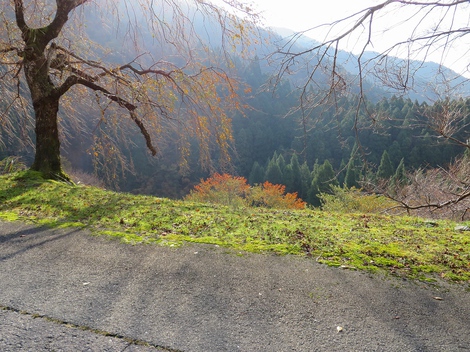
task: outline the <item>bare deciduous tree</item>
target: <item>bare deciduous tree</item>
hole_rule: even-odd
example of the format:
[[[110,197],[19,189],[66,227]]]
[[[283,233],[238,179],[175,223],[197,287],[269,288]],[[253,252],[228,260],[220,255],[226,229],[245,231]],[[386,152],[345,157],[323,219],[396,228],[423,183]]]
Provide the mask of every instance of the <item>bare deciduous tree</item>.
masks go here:
[[[237,0],[224,1],[235,13],[226,11],[205,0],[193,0],[191,4],[174,0],[155,2],[151,0],[132,1],[126,0],[0,0],[0,57],[1,91],[4,97],[1,108],[0,123],[4,137],[14,139],[23,145],[35,139],[35,159],[31,168],[41,172],[48,177],[66,177],[61,168],[60,141],[69,133],[81,133],[86,124],[79,120],[80,111],[93,104],[101,108],[102,117],[95,129],[110,123],[124,135],[131,123],[139,131],[152,155],[158,154],[165,126],[179,122],[180,154],[184,161],[188,154],[189,136],[197,137],[200,145],[201,162],[210,164],[210,146],[215,140],[223,158],[229,159],[228,149],[232,138],[228,110],[241,108],[237,96],[237,82],[229,77],[230,59],[229,52],[249,38],[249,34],[257,17],[247,5]],[[219,28],[209,37],[193,23],[198,17],[204,17],[210,26]],[[120,141],[115,139],[112,143],[98,142],[92,150],[92,155],[113,150]],[[220,54],[207,44],[209,39],[215,41],[215,46],[222,48]],[[61,129],[61,124],[78,128],[74,132]],[[105,114],[112,106],[120,108],[109,114]],[[34,138],[27,130],[34,126]],[[126,111],[127,119],[118,112]]]
[[[355,129],[359,129],[358,118],[362,108],[367,109],[365,85],[371,79],[398,94],[406,94],[411,90],[422,89],[417,83],[416,74],[429,59],[440,64],[435,80],[436,87],[435,106],[422,112],[423,119],[415,122],[433,130],[438,138],[470,149],[469,120],[462,112],[459,104],[452,101],[465,79],[446,70],[444,65],[450,62],[459,65],[459,74],[470,75],[470,3],[466,0],[385,0],[330,23],[313,27],[292,36],[271,58],[279,62],[275,84],[293,72],[306,69],[307,75],[295,82],[300,90],[300,109],[306,126],[310,113],[320,106],[336,103],[338,95],[355,93],[359,95],[357,108]],[[393,198],[398,201],[407,209],[441,209],[448,206],[459,211],[466,206],[470,192],[468,185],[468,157],[450,165],[448,170],[439,169],[415,174],[420,180],[401,190],[401,196],[394,194]],[[308,48],[299,50],[296,42],[305,35],[321,40]],[[376,47],[390,39],[389,33],[399,34],[398,40],[396,36],[377,52]],[[413,189],[418,185],[425,186],[428,191]],[[341,49],[354,50],[355,54],[348,55]],[[344,70],[344,64],[355,69]],[[378,116],[371,115],[372,124]]]
[[[468,156],[464,156],[451,163],[447,168],[438,168],[426,170],[422,169],[408,174],[408,183],[398,186],[384,184],[378,191],[382,193],[399,204],[399,208],[405,209],[408,214],[412,214],[430,218],[443,218],[459,220],[468,220],[470,207],[470,161]]]
[[[464,70],[458,74],[470,74],[469,49],[467,38],[470,33],[470,3],[465,0],[386,0],[333,22],[319,25],[293,35],[271,58],[278,61],[277,83],[294,71],[306,70],[304,78],[297,81],[297,86],[301,91],[301,109],[307,114],[312,108],[332,100],[338,95],[358,86],[361,99],[358,104],[364,103],[364,85],[368,77],[373,76],[392,91],[403,94],[414,89],[420,89],[415,84],[415,74],[426,60],[438,61],[442,66],[451,55],[459,55],[452,58]],[[305,35],[321,40],[307,49],[299,49],[296,42]],[[447,77],[443,72],[436,83],[448,84],[456,77]],[[357,75],[343,69],[344,64],[353,65]],[[318,83],[318,75],[326,75],[326,82]],[[353,50],[356,54],[347,56],[342,49]],[[381,42],[388,42],[387,46],[383,46]],[[376,46],[380,47],[381,51],[377,52]]]

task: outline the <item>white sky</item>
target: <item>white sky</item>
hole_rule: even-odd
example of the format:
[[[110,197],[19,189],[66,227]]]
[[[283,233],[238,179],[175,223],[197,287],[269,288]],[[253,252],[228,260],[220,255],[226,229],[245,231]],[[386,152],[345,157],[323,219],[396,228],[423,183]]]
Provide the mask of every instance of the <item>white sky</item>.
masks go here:
[[[383,2],[383,0],[261,0],[251,0],[256,10],[262,12],[264,23],[267,27],[282,27],[298,31],[302,31],[316,26],[334,21],[355,13],[363,9]],[[408,7],[383,14],[374,19],[375,35],[372,39],[373,46],[367,49],[380,52],[387,49],[393,42],[407,40],[418,20],[417,16],[405,22],[413,14],[409,5]],[[428,61],[441,62],[461,74],[470,78],[470,34],[453,47],[452,51],[443,53],[438,47],[428,56]],[[470,27],[470,4],[463,8],[459,8],[459,12],[455,14],[457,22],[463,26]],[[343,49],[357,52],[361,47],[360,41],[357,43],[357,37],[343,42]],[[319,41],[323,40],[326,33],[325,27],[305,34]],[[437,12],[435,17],[427,16],[427,24],[423,25],[422,31],[433,26],[440,16]],[[403,57],[408,56],[408,51],[394,54]],[[384,33],[384,28],[393,28],[388,30]]]
[[[333,21],[358,11],[366,7],[371,6],[380,2],[379,0],[319,0],[251,0],[256,9],[261,11],[267,25],[277,27],[285,27],[297,31],[301,31],[316,25]]]

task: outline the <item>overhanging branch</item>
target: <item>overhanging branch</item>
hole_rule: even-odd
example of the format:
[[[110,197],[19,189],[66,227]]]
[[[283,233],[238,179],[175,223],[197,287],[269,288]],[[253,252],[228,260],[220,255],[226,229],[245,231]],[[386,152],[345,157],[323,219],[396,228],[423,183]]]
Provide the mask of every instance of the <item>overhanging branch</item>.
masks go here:
[[[14,0],[15,10],[15,16],[17,25],[23,34],[27,32],[29,28],[26,23],[24,15],[24,7],[23,0]]]
[[[157,153],[157,151],[153,145],[151,139],[150,135],[145,127],[143,123],[137,116],[135,112],[137,107],[133,104],[118,96],[110,92],[106,89],[92,82],[79,78],[77,78],[77,83],[82,85],[95,91],[102,92],[106,97],[120,105],[122,107],[128,110],[131,118],[139,128],[141,132],[145,139],[147,147],[151,152],[154,157]]]
[[[146,69],[138,69],[133,66],[138,57],[130,62],[120,66],[112,68],[107,68],[98,62],[90,60],[85,60],[71,51],[54,43],[51,44],[51,49],[61,51],[65,54],[75,59],[79,63],[83,64],[95,69],[102,71],[102,72],[95,75],[90,75],[71,66],[65,67],[52,67],[61,70],[68,70],[77,75],[91,82],[95,82],[106,76],[112,77],[126,83],[130,83],[123,76],[117,73],[129,70],[134,74],[139,76],[143,76],[152,74],[163,77],[172,83],[176,86],[178,86],[172,75],[178,70],[170,70],[154,69],[150,68]],[[165,64],[174,66],[173,64],[165,62]]]
[[[55,93],[57,97],[59,97],[66,93],[69,89],[73,87],[74,85],[79,84],[84,86],[95,91],[100,92],[110,100],[116,102],[120,106],[124,108],[128,111],[131,118],[138,127],[146,142],[146,146],[154,157],[157,153],[157,149],[153,145],[150,135],[147,130],[144,124],[138,117],[135,111],[137,108],[137,106],[118,96],[114,94],[105,88],[95,83],[74,75],[68,77],[65,81],[60,87],[56,89]]]
[[[57,10],[54,18],[50,24],[47,28],[46,34],[45,38],[46,42],[49,42],[58,36],[62,29],[65,24],[68,20],[68,16],[71,11],[89,1],[90,0],[56,0],[57,6]]]

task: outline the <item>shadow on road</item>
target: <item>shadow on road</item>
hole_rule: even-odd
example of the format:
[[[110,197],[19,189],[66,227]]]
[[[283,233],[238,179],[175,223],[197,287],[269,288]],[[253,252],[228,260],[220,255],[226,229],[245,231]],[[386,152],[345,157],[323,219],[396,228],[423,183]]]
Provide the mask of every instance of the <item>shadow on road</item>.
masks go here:
[[[46,227],[39,227],[25,226],[18,223],[18,230],[4,232],[0,233],[0,245],[3,250],[0,249],[0,261],[7,260],[41,246],[45,246],[50,243],[72,235],[80,231],[80,229],[66,229],[54,231]],[[9,244],[8,249],[1,245],[7,242]],[[2,226],[1,221],[0,226]]]

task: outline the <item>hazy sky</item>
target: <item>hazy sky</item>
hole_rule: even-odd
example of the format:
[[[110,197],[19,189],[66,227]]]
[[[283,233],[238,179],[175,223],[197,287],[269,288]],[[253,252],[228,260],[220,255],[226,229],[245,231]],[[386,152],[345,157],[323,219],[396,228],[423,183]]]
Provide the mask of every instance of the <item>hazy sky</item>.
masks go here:
[[[369,6],[379,3],[381,1],[375,0],[326,0],[322,1],[308,0],[252,0],[255,7],[261,11],[265,20],[266,24],[270,26],[291,28],[296,31],[301,31],[319,24],[333,21],[355,12]]]
[[[264,24],[269,27],[282,27],[291,29],[295,31],[302,31],[322,24],[329,23],[355,13],[363,9],[383,2],[383,0],[263,0],[251,0],[257,10],[261,11],[264,18]],[[419,17],[410,17],[413,12],[411,6],[405,8],[397,9],[391,12],[384,12],[374,19],[374,35],[372,39],[373,48],[369,46],[368,50],[381,51],[386,50],[392,44],[398,41],[406,41],[413,31]],[[470,77],[469,67],[470,61],[470,34],[451,50],[443,53],[441,49],[435,48],[429,55],[429,59],[436,62],[443,62],[449,67],[460,73]],[[456,14],[448,14],[449,18],[456,16],[456,21],[462,26],[470,27],[470,5],[467,5]],[[360,51],[362,41],[356,36],[342,43],[344,49],[351,51]],[[437,23],[439,17],[442,17],[442,13],[435,12],[435,16],[427,16],[420,30],[421,34]],[[322,29],[306,33],[310,37],[320,41],[324,40],[327,31],[324,26]],[[408,56],[408,52],[394,53],[402,57]],[[340,30],[348,27],[344,26],[336,28]],[[362,40],[367,37],[362,34]]]

